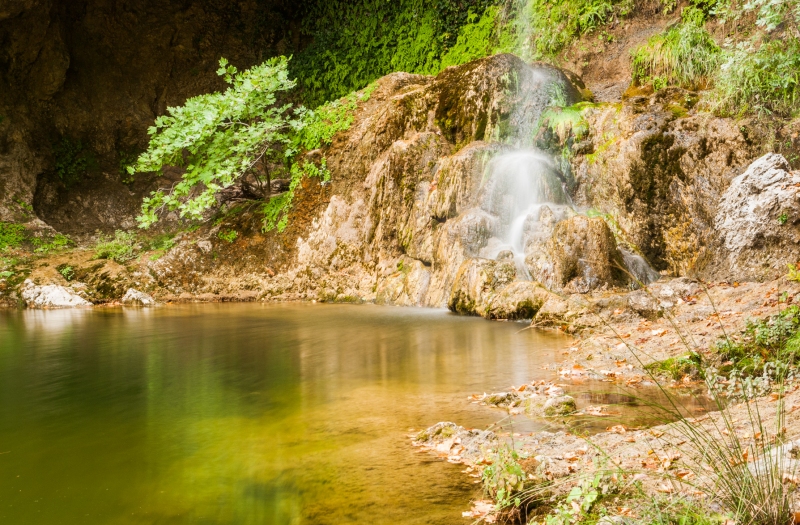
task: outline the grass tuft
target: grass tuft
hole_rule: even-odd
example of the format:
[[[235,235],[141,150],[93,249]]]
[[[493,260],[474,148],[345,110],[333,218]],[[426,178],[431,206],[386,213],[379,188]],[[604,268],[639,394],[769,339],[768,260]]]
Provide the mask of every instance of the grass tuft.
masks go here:
[[[633,80],[640,84],[652,84],[655,90],[671,85],[695,90],[708,88],[713,75],[721,63],[722,51],[707,31],[695,23],[686,21],[650,38],[647,43],[633,52]]]

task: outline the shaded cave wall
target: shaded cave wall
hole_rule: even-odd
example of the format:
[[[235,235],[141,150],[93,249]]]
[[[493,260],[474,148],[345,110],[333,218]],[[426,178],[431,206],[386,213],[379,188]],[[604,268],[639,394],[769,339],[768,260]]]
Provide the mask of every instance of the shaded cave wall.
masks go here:
[[[143,194],[169,180],[137,180],[125,183],[121,165],[147,147],[146,129],[167,107],[182,104],[188,97],[225,87],[215,72],[222,55],[242,69],[277,54],[291,54],[304,45],[299,36],[302,3],[290,0],[77,0],[0,0],[0,221],[39,223],[37,217],[56,229],[71,234],[132,227]],[[78,161],[80,169],[75,181],[65,184],[58,174]]]

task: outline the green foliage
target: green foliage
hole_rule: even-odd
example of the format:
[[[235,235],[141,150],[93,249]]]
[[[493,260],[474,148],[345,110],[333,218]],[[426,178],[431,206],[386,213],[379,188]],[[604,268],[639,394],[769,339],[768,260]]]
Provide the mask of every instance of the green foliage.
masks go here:
[[[749,43],[740,44],[730,53],[721,68],[717,83],[720,98],[717,108],[722,114],[741,116],[751,112],[760,115],[769,115],[790,116],[798,111],[800,100],[800,39],[792,37],[769,41],[756,49]]]
[[[788,220],[788,214],[785,212],[778,217],[778,221],[780,225],[785,225]]]
[[[55,170],[58,177],[66,187],[70,187],[81,181],[88,171],[98,167],[97,160],[91,151],[87,149],[80,139],[74,140],[67,137],[62,137],[53,147],[53,151],[55,158]]]
[[[181,181],[166,193],[160,189],[144,200],[142,213],[137,219],[141,228],[147,228],[158,220],[157,213],[162,209],[179,210],[182,217],[201,218],[204,212],[213,205],[218,191],[231,185],[248,172],[252,172],[258,162],[276,156],[288,140],[287,129],[297,124],[288,118],[289,105],[277,105],[277,95],[294,87],[295,83],[288,76],[288,58],[278,57],[245,71],[240,72],[221,58],[218,73],[230,86],[226,91],[202,95],[188,99],[183,106],[168,108],[168,114],[157,118],[154,126],[147,130],[151,137],[147,151],[140,156],[136,164],[128,169],[129,173],[158,171],[167,166],[180,166],[186,169]],[[201,188],[200,194],[190,194],[197,187]]]
[[[62,265],[57,268],[59,273],[63,276],[65,280],[70,281],[74,279],[75,275],[74,268],[69,265]]]
[[[717,343],[716,349],[724,363],[720,370],[723,374],[751,377],[768,374],[767,379],[773,380],[777,379],[793,370],[800,354],[800,306],[790,305],[777,314],[762,319],[748,320],[741,336],[737,338],[726,338]]]
[[[504,25],[500,30],[500,49],[518,54],[526,60],[540,60],[554,57],[576,39],[601,27],[617,17],[623,17],[630,13],[634,4],[634,0],[523,0],[508,7]]]
[[[154,253],[150,255],[150,260],[154,261],[157,260],[172,248],[175,244],[174,238],[175,234],[173,233],[164,233],[143,241],[142,242],[142,249],[145,251],[153,251]]]
[[[599,471],[591,478],[584,478],[576,485],[571,489],[564,501],[560,502],[545,519],[545,525],[572,525],[584,521],[590,514],[594,506],[603,495],[604,491],[604,477]]]
[[[296,111],[298,120],[294,127],[294,132],[289,141],[285,155],[292,160],[289,170],[290,184],[287,192],[273,197],[261,207],[264,215],[263,231],[277,230],[282,233],[288,225],[288,214],[291,209],[296,191],[300,186],[304,178],[311,177],[320,179],[324,184],[331,180],[326,159],[322,158],[319,165],[303,160],[294,160],[301,152],[315,150],[330,144],[337,132],[348,130],[352,124],[359,102],[367,101],[376,87],[374,83],[360,92],[354,92],[340,99],[325,104],[313,110],[301,107]]]
[[[520,457],[516,451],[508,447],[502,446],[488,459],[492,462],[485,467],[482,473],[483,488],[486,494],[497,502],[498,508],[502,509],[512,505],[519,507],[522,503],[519,494],[525,491],[526,475],[518,461]]]
[[[678,381],[687,376],[697,376],[701,375],[701,356],[695,352],[691,352],[683,356],[669,358],[665,360],[651,363],[643,367],[650,373],[657,376],[666,376],[673,380]]]
[[[345,0],[319,0],[309,7],[303,30],[314,37],[313,42],[295,57],[291,65],[292,76],[296,76],[309,106],[314,107],[362,88],[383,75],[396,71],[429,74],[434,74],[442,69],[442,59],[452,47],[456,49],[447,60],[449,65],[457,63],[468,55],[477,58],[478,50],[483,44],[478,39],[484,38],[490,22],[482,19],[484,12],[499,0],[361,0],[356,2]],[[465,31],[472,35],[466,38],[463,27],[481,25],[480,29],[473,27]]]
[[[44,255],[66,249],[74,242],[68,237],[60,233],[56,233],[52,238],[40,237],[36,237],[32,238],[32,243],[35,247],[34,251],[35,253]]]
[[[238,236],[238,232],[234,230],[230,229],[231,230],[220,230],[218,233],[218,238],[225,241],[229,243],[233,243]]]
[[[0,252],[6,251],[10,249],[15,249],[20,247],[25,238],[24,232],[26,232],[23,225],[6,222],[0,222]]]
[[[701,89],[706,87],[722,60],[722,52],[709,33],[701,25],[703,20],[698,20],[696,14],[701,12],[693,8],[686,8],[683,12],[694,16],[682,23],[650,38],[647,43],[633,52],[633,80],[641,84],[651,84],[657,90],[668,85],[673,85],[693,89]]]
[[[116,230],[114,237],[110,238],[106,237],[102,237],[95,247],[95,259],[109,259],[121,264],[133,259],[136,257],[139,247],[135,232],[127,232],[120,230]]]
[[[465,25],[461,28],[455,44],[442,55],[440,67],[443,69],[447,67],[461,64],[490,55],[494,52],[495,48],[493,44],[497,30],[498,18],[501,9],[497,6],[491,6],[485,10],[482,16],[475,13],[470,12]]]

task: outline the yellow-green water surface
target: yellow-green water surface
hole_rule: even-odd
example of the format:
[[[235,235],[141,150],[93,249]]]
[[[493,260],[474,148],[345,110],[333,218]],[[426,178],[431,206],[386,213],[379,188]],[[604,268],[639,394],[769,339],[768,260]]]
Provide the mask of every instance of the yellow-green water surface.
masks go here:
[[[568,340],[527,329],[517,323],[493,323],[434,310],[343,305],[274,305],[230,304],[168,306],[150,309],[110,309],[0,312],[0,523],[6,524],[466,524],[461,515],[479,489],[460,469],[409,446],[409,429],[420,429],[446,419],[471,427],[485,427],[503,416],[500,412],[467,402],[467,395],[547,377],[540,364],[557,360]]]

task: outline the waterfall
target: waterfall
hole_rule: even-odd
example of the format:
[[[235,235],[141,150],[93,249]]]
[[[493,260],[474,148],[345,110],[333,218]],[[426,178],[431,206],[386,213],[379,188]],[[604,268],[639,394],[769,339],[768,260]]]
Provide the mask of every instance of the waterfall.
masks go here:
[[[539,230],[540,217],[544,205],[558,209],[566,206],[571,207],[571,202],[558,175],[556,166],[551,156],[536,149],[528,148],[509,150],[496,156],[488,163],[484,180],[484,197],[480,208],[500,218],[499,228],[484,255],[489,258],[496,258],[504,252],[511,252],[516,263],[519,278],[529,280],[530,275],[525,263],[525,253],[527,245]]]
[[[525,261],[528,252],[542,247],[552,234],[552,226],[572,214],[578,213],[566,190],[557,165],[553,157],[549,154],[533,148],[515,148],[500,153],[487,163],[482,188],[482,198],[480,206],[483,210],[499,218],[497,229],[481,255],[491,259],[504,259],[512,255],[517,269],[518,280],[531,280],[531,276]],[[646,285],[657,280],[661,276],[652,269],[644,258],[621,247],[619,251],[628,270],[638,281]]]

